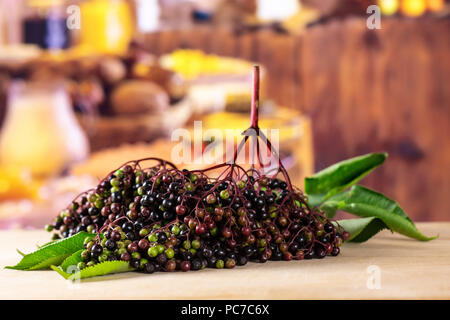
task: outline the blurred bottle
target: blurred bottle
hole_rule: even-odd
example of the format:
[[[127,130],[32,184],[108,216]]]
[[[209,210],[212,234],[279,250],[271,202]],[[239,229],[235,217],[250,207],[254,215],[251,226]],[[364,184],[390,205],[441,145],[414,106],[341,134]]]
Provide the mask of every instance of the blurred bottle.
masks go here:
[[[0,45],[16,44],[20,43],[22,38],[21,35],[21,14],[22,2],[25,0],[0,0]]]
[[[139,33],[144,34],[148,32],[154,32],[159,28],[160,24],[160,20],[161,10],[160,5],[158,0],[135,0],[136,12],[136,22],[137,28]]]
[[[70,100],[66,91],[56,84],[50,84],[15,82],[11,87],[8,97],[8,104],[6,116],[0,135],[0,164],[3,168],[18,167],[30,172],[35,177],[46,177],[59,174],[71,164],[86,158],[89,152],[88,140],[78,123],[73,112]]]
[[[81,11],[81,27],[79,36],[81,45],[85,45],[102,53],[115,54],[123,54],[126,52],[134,34],[134,20],[130,6],[128,2],[124,0],[88,0],[82,2],[80,7]]]
[[[270,0],[257,0],[257,17],[262,21],[281,21],[293,16],[300,10],[301,4],[299,0],[280,0],[276,1]]]
[[[70,43],[70,35],[66,24],[65,1],[63,0],[27,0],[25,4],[22,30],[23,32],[23,42],[30,44],[35,44],[44,49],[64,49],[69,47]]]
[[[179,29],[188,28],[192,26],[192,16],[194,9],[194,2],[191,0],[159,0],[161,10],[160,21],[160,29]]]

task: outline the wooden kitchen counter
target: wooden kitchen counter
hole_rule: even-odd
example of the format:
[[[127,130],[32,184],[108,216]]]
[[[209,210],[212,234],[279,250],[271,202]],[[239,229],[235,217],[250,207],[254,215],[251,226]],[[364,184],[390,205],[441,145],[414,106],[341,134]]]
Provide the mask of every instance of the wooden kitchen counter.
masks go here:
[[[363,244],[345,244],[339,256],[311,260],[286,262],[250,263],[245,266],[229,270],[208,269],[196,272],[157,273],[150,275],[135,273],[126,273],[87,279],[78,284],[72,284],[53,271],[19,271],[4,269],[5,265],[13,265],[21,259],[15,248],[28,252],[35,249],[34,244],[43,244],[50,238],[48,233],[41,231],[0,231],[0,299],[389,299],[450,299],[450,222],[444,223],[419,223],[417,227],[427,235],[441,234],[439,239],[429,242],[421,242],[409,239],[383,231],[374,238]],[[367,287],[368,279],[376,273],[377,267],[380,273],[380,289],[371,289]]]

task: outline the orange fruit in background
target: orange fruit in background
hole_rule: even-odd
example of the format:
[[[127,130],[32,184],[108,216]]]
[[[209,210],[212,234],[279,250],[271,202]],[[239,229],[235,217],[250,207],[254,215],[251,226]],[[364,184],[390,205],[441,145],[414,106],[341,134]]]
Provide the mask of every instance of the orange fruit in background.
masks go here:
[[[428,10],[433,11],[439,11],[443,9],[445,2],[444,0],[427,0],[427,4]]]
[[[377,3],[380,8],[383,15],[390,15],[394,14],[398,11],[399,5],[399,0],[378,0],[378,2]]]
[[[401,12],[405,15],[413,17],[417,17],[422,15],[426,11],[427,7],[427,1],[423,0],[403,0],[401,3]]]

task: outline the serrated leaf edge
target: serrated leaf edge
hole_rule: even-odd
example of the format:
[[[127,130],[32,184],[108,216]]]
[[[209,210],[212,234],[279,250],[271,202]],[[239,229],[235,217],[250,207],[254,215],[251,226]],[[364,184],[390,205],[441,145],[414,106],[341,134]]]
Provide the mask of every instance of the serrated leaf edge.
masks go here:
[[[106,275],[110,274],[128,272],[137,270],[130,266],[128,262],[122,261],[106,261],[104,262],[98,263],[92,266],[88,267],[85,268],[74,273],[70,274],[64,271],[60,266],[56,266],[52,265],[51,269],[57,272],[67,280],[73,280],[77,278],[83,279],[93,277]],[[125,266],[129,267],[125,270],[111,272],[100,275],[96,275],[84,277],[82,275],[83,272],[89,271],[101,267],[99,266],[103,266],[106,264],[122,264],[124,268]]]

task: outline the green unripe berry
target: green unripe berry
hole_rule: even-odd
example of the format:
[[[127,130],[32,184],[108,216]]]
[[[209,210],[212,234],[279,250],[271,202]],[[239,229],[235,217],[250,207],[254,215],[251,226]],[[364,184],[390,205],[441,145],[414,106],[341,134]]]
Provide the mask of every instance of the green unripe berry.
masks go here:
[[[85,248],[88,250],[90,250],[94,244],[95,244],[93,240],[90,240],[88,237],[89,241],[86,243]]]
[[[265,239],[261,239],[259,243],[260,247],[264,247],[268,244],[267,243]]]
[[[150,242],[156,242],[158,239],[157,235],[155,234],[157,233],[154,233],[150,235],[148,239],[149,239]]]
[[[142,228],[139,232],[139,236],[142,237],[144,237],[148,235],[149,234],[149,230],[145,228]]]
[[[199,249],[201,245],[200,241],[198,240],[193,240],[191,244],[192,244],[192,248],[197,249]]]
[[[140,261],[140,268],[141,270],[144,266],[144,265],[148,263],[148,260],[144,258],[143,257]]]
[[[191,244],[189,240],[185,240],[183,243],[183,248],[187,250],[191,248]]]
[[[121,190],[117,187],[112,187],[110,190],[111,193],[119,192]]]
[[[191,182],[195,182],[198,178],[196,174],[193,174],[191,173],[189,178]]]
[[[79,262],[77,265],[78,270],[81,270],[85,268],[86,266],[87,265],[83,262]]]
[[[216,264],[216,268],[220,269],[224,268],[224,261],[220,259],[218,260],[217,260]]]
[[[165,250],[165,253],[168,259],[170,259],[174,257],[174,250],[171,248],[169,248]]]
[[[101,209],[104,205],[104,201],[101,199],[97,199],[94,204],[96,208]]]
[[[144,191],[142,187],[139,187],[137,190],[137,194],[141,196],[144,194]]]
[[[69,216],[69,211],[67,210],[63,210],[62,212],[61,210],[60,217],[63,218],[67,216]]]
[[[122,169],[117,170],[114,174],[116,176],[120,178],[122,178],[124,175],[124,173]]]
[[[95,265],[95,262],[91,260],[92,261],[90,261],[86,263],[86,267],[90,267]]]
[[[138,252],[133,252],[131,255],[132,258],[135,259],[140,259],[141,257],[140,253]]]
[[[196,186],[192,183],[189,182],[185,184],[185,189],[188,191],[193,191],[195,187]]]
[[[45,229],[47,232],[51,232],[53,230],[53,226],[49,224],[47,224],[46,226],[45,224]]]
[[[104,253],[102,254],[98,257],[99,262],[104,262],[108,259],[108,255],[107,255]]]
[[[156,257],[158,254],[158,249],[155,247],[151,247],[147,250],[149,251],[147,252],[150,257]]]
[[[163,253],[165,251],[165,247],[161,244],[158,244],[156,247],[157,251],[158,249],[158,254],[161,253]]]
[[[92,225],[87,226],[86,231],[89,233],[95,233],[95,225],[91,224]]]
[[[118,254],[121,255],[124,253],[127,253],[128,252],[126,248],[124,247],[119,249],[118,250]]]
[[[171,231],[174,235],[178,235],[180,232],[180,228],[178,226],[174,225],[174,227],[173,225]]]
[[[120,241],[118,241],[117,243],[116,241],[116,246],[118,249],[122,248],[126,247],[125,246],[124,242]]]
[[[210,234],[213,236],[216,236],[218,233],[218,229],[216,225],[214,228],[210,230]]]
[[[115,187],[119,187],[120,185],[120,180],[116,178],[114,178],[110,180],[110,182],[111,186]]]
[[[89,258],[89,252],[88,250],[84,250],[80,253],[82,254],[80,255],[83,261],[87,261]]]
[[[277,208],[275,206],[271,206],[269,209],[270,218],[275,218],[277,214]]]
[[[241,180],[237,182],[237,186],[239,189],[243,189],[245,187],[246,183],[243,181]]]
[[[77,202],[73,202],[71,206],[71,210],[75,211],[76,210],[79,208],[79,204]]]
[[[95,203],[95,202],[97,199],[98,198],[96,194],[91,194],[88,199],[89,202],[91,203]]]
[[[220,198],[223,199],[228,199],[230,195],[228,190],[222,190],[219,195],[220,195]]]

